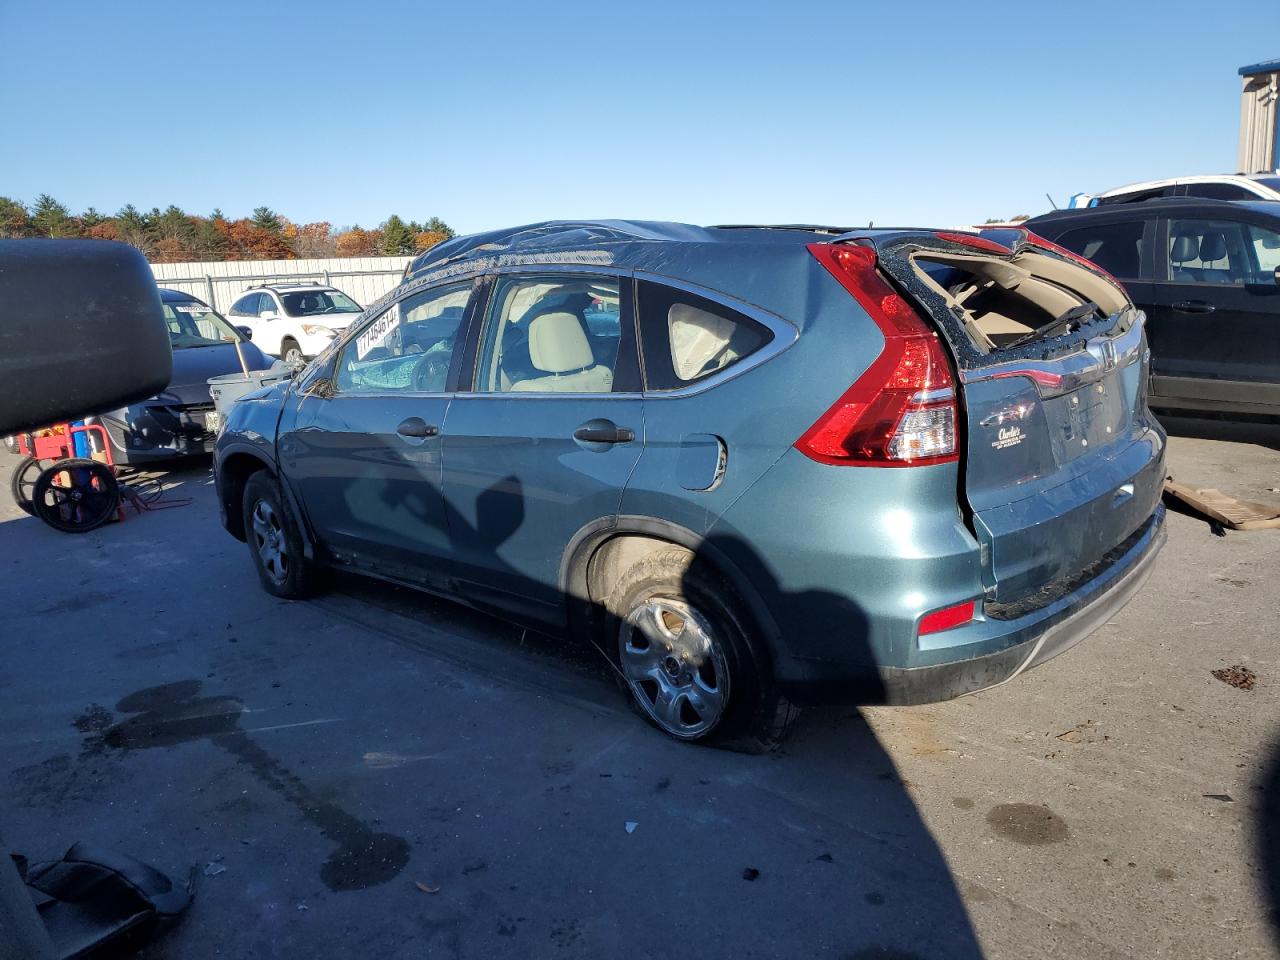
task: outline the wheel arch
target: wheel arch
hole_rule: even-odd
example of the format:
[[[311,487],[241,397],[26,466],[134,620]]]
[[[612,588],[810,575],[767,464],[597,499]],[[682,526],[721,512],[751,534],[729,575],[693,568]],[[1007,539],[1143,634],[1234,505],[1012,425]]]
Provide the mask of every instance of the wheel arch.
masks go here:
[[[278,482],[284,504],[302,534],[303,554],[307,560],[315,560],[314,538],[311,529],[290,485],[259,448],[236,444],[221,450],[218,457],[217,489],[225,528],[237,539],[245,542],[243,507],[243,493],[249,477],[263,469]]]
[[[240,448],[221,453],[218,464],[217,487],[224,524],[229,533],[238,540],[244,541],[243,493],[249,477],[265,469],[272,477],[277,476],[274,467],[255,450]]]
[[[746,612],[766,645],[770,659],[775,660],[781,648],[779,626],[746,575],[708,539],[679,524],[654,517],[624,515],[596,520],[580,529],[564,552],[560,573],[560,586],[569,603],[570,627],[589,636],[601,628],[605,601],[625,570],[649,554],[673,546],[683,547],[728,580],[746,604]]]

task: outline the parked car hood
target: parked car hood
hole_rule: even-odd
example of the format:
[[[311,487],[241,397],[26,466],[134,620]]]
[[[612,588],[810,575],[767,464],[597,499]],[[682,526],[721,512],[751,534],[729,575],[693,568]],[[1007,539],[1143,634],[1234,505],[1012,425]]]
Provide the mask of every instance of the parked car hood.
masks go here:
[[[160,402],[187,404],[211,402],[207,381],[213,377],[242,370],[234,345],[229,343],[224,345],[184,348],[173,351],[173,372],[169,387],[154,399]],[[249,370],[268,369],[273,363],[254,344],[246,342],[241,345]]]

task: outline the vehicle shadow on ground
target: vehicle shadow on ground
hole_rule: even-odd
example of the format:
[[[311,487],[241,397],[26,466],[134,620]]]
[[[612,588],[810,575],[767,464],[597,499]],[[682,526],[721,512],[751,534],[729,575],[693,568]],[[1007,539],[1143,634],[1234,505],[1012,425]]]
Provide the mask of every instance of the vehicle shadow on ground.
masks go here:
[[[1167,411],[1158,411],[1157,419],[1170,435],[1188,438],[1251,444],[1274,450],[1280,450],[1280,421],[1260,418],[1256,420],[1232,419],[1221,419],[1210,416],[1195,416]]]
[[[1256,827],[1256,836],[1260,857],[1263,894],[1268,914],[1267,918],[1276,947],[1280,952],[1280,740],[1273,747],[1259,785],[1261,792],[1259,807],[1259,821]]]
[[[609,726],[625,730],[635,777],[663,786],[672,780],[732,786],[713,806],[688,798],[673,812],[680,843],[657,842],[650,850],[644,897],[630,887],[640,878],[628,878],[615,890],[597,878],[594,892],[618,915],[619,941],[594,943],[595,955],[608,955],[624,943],[639,943],[667,921],[665,907],[698,890],[702,924],[718,955],[746,955],[773,937],[784,938],[768,949],[790,956],[814,956],[829,948],[848,960],[916,960],[983,956],[944,855],[916,807],[894,763],[858,710],[822,708],[803,712],[778,749],[762,754],[739,753],[740,741],[722,750],[680,743],[650,728],[629,710],[615,680],[617,666],[602,651],[617,640],[618,620],[601,603],[578,597],[566,603],[584,605],[587,623],[574,620],[593,640],[531,624],[527,630],[495,622],[486,612],[459,611],[455,604],[413,591],[342,576],[336,582],[345,594],[390,607],[411,621],[463,632],[487,649],[478,657],[493,674],[506,662],[519,675],[533,656],[544,657],[543,689],[554,689],[563,677],[567,694],[609,717]],[[702,543],[684,580],[685,595],[695,595],[697,572],[729,558],[770,610],[803,619],[821,649],[837,650],[846,672],[851,664],[870,671],[859,693],[874,700],[879,686],[867,640],[867,616],[847,598],[819,591],[786,591],[767,560],[738,538],[715,537]],[[505,477],[484,493],[473,525],[443,499],[448,541],[492,549],[495,579],[507,590],[545,591],[502,560],[502,545],[540,507],[523,493],[518,478]],[[387,485],[380,494],[373,471],[363,478],[367,495],[379,496],[388,512],[418,508],[432,495],[403,497],[403,484]],[[778,906],[766,916],[744,913],[744,894],[765,877],[780,890]],[[543,865],[549,887],[569,885],[584,869],[564,852]],[[539,738],[511,737],[500,765],[516,771],[541,744]],[[492,937],[492,927],[472,917],[468,939]],[[719,829],[687,832],[684,828],[706,817],[719,823]],[[595,789],[597,773],[585,770],[583,789]],[[415,645],[431,655],[430,641]]]

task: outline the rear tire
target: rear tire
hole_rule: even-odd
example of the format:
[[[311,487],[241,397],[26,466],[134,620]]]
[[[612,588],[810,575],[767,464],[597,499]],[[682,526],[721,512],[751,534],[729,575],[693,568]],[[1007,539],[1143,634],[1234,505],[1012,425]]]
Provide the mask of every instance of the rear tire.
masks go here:
[[[275,596],[292,600],[304,599],[317,591],[320,579],[319,571],[304,558],[302,534],[284,503],[278,483],[265,469],[251,475],[245,485],[242,503],[246,541],[256,570],[265,590]]]
[[[726,578],[700,564],[688,550],[672,546],[646,556],[624,573],[609,598],[604,648],[618,669],[617,678],[637,712],[668,735],[686,742],[713,743],[750,752],[762,752],[778,746],[798,712],[774,687],[767,656],[753,639],[743,600]]]

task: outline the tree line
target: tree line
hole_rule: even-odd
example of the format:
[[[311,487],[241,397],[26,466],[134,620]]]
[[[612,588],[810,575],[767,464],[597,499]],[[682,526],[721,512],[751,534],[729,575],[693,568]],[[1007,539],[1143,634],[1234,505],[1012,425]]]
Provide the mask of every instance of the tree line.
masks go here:
[[[356,226],[336,228],[327,221],[297,224],[265,206],[256,208],[251,217],[229,219],[219,209],[207,216],[189,214],[176,206],[144,212],[129,204],[113,215],[105,215],[90,207],[78,216],[48,194],[42,194],[30,205],[0,195],[0,238],[39,237],[123,240],[139,249],[149,261],[159,263],[207,261],[414,255],[456,235],[454,230],[436,216],[423,222],[407,221],[394,214],[372,230]]]

